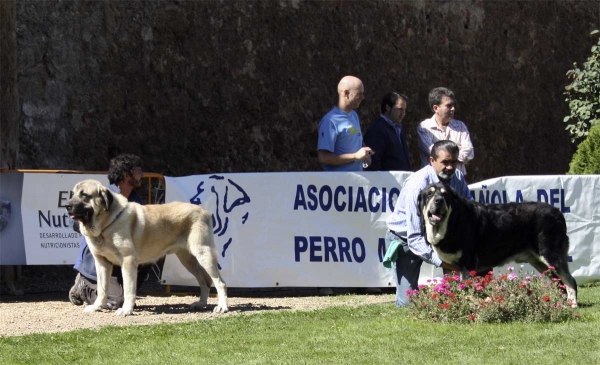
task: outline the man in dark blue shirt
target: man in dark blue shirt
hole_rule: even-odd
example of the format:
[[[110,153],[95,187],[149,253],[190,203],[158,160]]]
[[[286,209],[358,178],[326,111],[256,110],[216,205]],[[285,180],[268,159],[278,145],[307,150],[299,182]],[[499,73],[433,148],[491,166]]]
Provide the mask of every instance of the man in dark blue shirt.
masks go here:
[[[371,157],[371,162],[366,170],[373,171],[411,171],[410,165],[408,148],[403,127],[401,123],[406,113],[407,105],[407,97],[394,91],[385,95],[381,103],[381,114],[379,118],[370,124],[364,137],[364,144],[372,149],[374,153]]]

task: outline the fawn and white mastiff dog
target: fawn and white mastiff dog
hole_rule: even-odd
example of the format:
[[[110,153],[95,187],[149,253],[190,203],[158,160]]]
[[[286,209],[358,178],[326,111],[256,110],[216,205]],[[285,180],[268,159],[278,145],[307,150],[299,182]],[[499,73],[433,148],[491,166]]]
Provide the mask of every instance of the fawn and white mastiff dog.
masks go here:
[[[207,304],[211,282],[215,285],[218,295],[218,304],[213,311],[223,313],[228,311],[227,300],[227,288],[219,273],[213,235],[211,214],[200,206],[179,202],[157,205],[143,205],[129,202],[124,196],[115,193],[95,180],[86,180],[76,184],[72,191],[72,198],[68,201],[66,209],[73,220],[79,222],[80,231],[86,238],[89,248],[95,259],[98,280],[96,301],[91,305],[86,306],[84,312],[99,311],[107,299],[107,292],[113,265],[122,266],[124,293],[124,304],[115,314],[124,316],[132,314],[136,295],[137,268],[139,264],[152,263],[170,253],[175,253],[185,268],[196,277],[201,289],[200,300],[191,305],[192,309],[204,308]]]

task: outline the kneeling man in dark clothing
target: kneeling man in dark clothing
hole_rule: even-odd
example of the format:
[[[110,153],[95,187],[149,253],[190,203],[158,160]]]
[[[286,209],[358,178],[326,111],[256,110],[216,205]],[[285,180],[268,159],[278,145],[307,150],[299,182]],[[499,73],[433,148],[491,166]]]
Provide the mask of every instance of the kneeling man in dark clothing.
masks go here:
[[[143,176],[142,163],[140,157],[130,154],[121,154],[110,161],[108,176],[111,190],[124,196],[131,202],[142,204],[142,200],[135,190],[140,187]],[[96,284],[97,277],[94,258],[87,245],[85,238],[83,236],[81,247],[74,267],[78,272],[73,286],[69,292],[69,300],[75,305],[82,305],[84,302],[91,305],[97,297]],[[104,305],[106,309],[116,310],[122,306],[124,301],[123,282],[120,266],[113,266],[113,271],[108,292],[108,302]],[[138,267],[137,288],[141,286],[148,276],[151,265],[142,265]]]

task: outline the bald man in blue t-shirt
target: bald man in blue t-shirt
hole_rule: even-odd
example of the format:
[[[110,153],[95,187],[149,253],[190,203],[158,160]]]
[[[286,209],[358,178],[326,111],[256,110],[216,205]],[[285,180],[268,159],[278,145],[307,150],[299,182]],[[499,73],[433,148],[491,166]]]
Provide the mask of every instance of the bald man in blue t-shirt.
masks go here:
[[[324,171],[363,171],[363,166],[368,166],[371,162],[371,156],[374,152],[368,147],[363,147],[363,140],[358,116],[354,109],[358,108],[364,97],[364,87],[361,80],[353,76],[345,76],[340,81],[337,88],[338,94],[338,105],[325,115],[319,123],[318,138],[318,161],[322,164]],[[333,295],[332,288],[320,288],[319,295]],[[380,292],[380,290],[368,288],[367,292]]]
[[[370,162],[373,151],[368,147],[363,147],[363,140],[358,116],[355,110],[364,98],[364,87],[361,80],[353,76],[346,76],[338,83],[338,105],[325,115],[319,123],[318,150],[318,159],[325,171],[363,171],[363,161],[367,166]]]

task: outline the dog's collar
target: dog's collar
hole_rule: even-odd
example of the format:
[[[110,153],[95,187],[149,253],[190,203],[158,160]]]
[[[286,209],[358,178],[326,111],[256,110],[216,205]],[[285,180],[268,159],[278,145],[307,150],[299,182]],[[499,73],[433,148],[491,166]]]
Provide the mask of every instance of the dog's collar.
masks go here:
[[[116,221],[117,221],[122,214],[126,209],[126,207],[122,209],[113,220],[113,221],[108,224],[108,225],[104,227],[100,233],[101,234]]]

